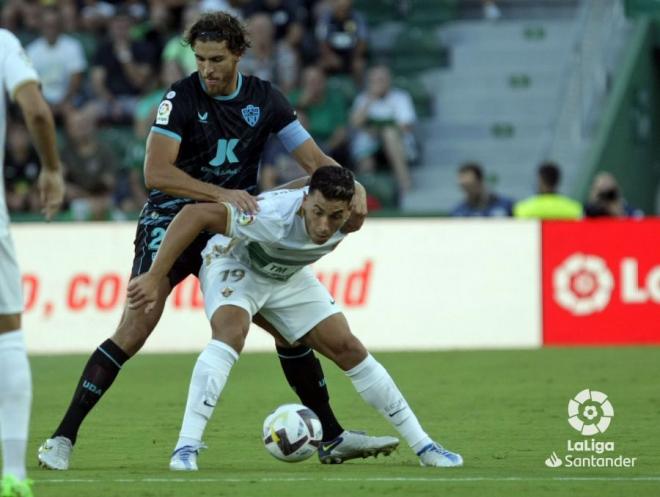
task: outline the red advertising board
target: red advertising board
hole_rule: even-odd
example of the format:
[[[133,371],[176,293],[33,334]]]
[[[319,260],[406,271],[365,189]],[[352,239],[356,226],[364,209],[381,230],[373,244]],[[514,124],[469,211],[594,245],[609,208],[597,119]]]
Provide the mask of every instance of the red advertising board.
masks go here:
[[[594,220],[578,222],[542,222],[542,284],[544,345],[583,345],[660,344],[660,219],[640,220]]]

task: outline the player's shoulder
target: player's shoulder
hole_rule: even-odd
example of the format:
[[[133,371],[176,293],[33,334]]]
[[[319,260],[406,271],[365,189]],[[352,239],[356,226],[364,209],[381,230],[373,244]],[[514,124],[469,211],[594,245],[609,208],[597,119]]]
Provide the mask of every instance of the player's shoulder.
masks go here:
[[[175,98],[178,93],[189,95],[197,92],[199,86],[201,88],[199,81],[199,77],[197,71],[188,76],[181,79],[172,83],[168,92],[171,96],[167,98]]]
[[[271,82],[264,80],[256,76],[250,75],[242,75],[243,84],[245,88],[245,95],[249,98],[258,98],[260,97],[266,100],[270,99],[275,94],[280,94],[279,90],[271,84]]]
[[[306,189],[282,189],[265,192],[259,195],[258,200],[260,208],[259,216],[270,217],[277,219],[285,219],[290,214],[297,211],[303,200]]]
[[[0,27],[0,46],[3,50],[12,47],[20,46],[20,42],[14,34],[8,30]]]

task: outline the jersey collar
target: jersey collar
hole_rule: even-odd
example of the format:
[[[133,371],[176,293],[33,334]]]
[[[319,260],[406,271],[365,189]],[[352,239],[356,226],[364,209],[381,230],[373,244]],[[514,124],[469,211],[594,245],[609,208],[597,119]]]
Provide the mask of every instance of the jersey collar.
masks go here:
[[[241,89],[242,85],[242,75],[239,71],[238,78],[236,90],[229,95],[223,96],[215,96],[211,97],[217,100],[222,101],[226,101],[234,99],[239,93]],[[204,91],[204,92],[208,94],[207,89],[205,83],[201,77],[201,76],[198,72],[198,79]]]

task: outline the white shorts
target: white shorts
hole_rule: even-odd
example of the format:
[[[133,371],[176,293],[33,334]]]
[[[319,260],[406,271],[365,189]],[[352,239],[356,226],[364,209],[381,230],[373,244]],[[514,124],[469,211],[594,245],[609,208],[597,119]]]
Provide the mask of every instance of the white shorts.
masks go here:
[[[23,301],[21,279],[21,275],[16,258],[13,242],[10,235],[7,233],[0,236],[0,315],[17,314],[23,312]]]
[[[251,318],[258,312],[277,329],[284,339],[292,344],[310,331],[315,326],[328,317],[341,311],[340,307],[325,287],[318,280],[309,266],[302,269],[286,281],[279,281],[258,274],[240,262],[230,257],[211,259],[209,264],[203,264],[199,276],[205,303],[205,311],[209,321],[220,306],[233,305],[245,309]]]

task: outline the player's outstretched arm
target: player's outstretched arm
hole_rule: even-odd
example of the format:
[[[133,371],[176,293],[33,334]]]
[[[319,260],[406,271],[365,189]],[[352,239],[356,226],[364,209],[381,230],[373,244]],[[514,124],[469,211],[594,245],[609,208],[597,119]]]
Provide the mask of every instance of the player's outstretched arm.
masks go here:
[[[21,85],[15,92],[14,98],[22,111],[29,131],[39,156],[42,168],[38,181],[42,211],[48,221],[58,211],[62,203],[64,195],[64,183],[56,143],[56,135],[53,117],[50,109],[43,97],[36,81],[30,81]]]
[[[147,138],[146,153],[144,168],[145,185],[149,189],[156,189],[174,197],[189,198],[204,202],[226,202],[230,203],[239,209],[248,212],[258,212],[258,206],[255,198],[245,191],[225,189],[193,178],[182,170],[176,167],[175,162],[179,152],[180,143],[175,139],[156,133],[151,132]]]
[[[150,311],[153,304],[157,298],[158,285],[161,280],[166,277],[177,259],[202,231],[224,234],[228,231],[229,222],[229,210],[226,205],[213,203],[187,205],[178,213],[170,224],[166,232],[149,272],[135,278],[128,285],[128,304],[129,308],[135,309],[147,304],[146,312]]]

